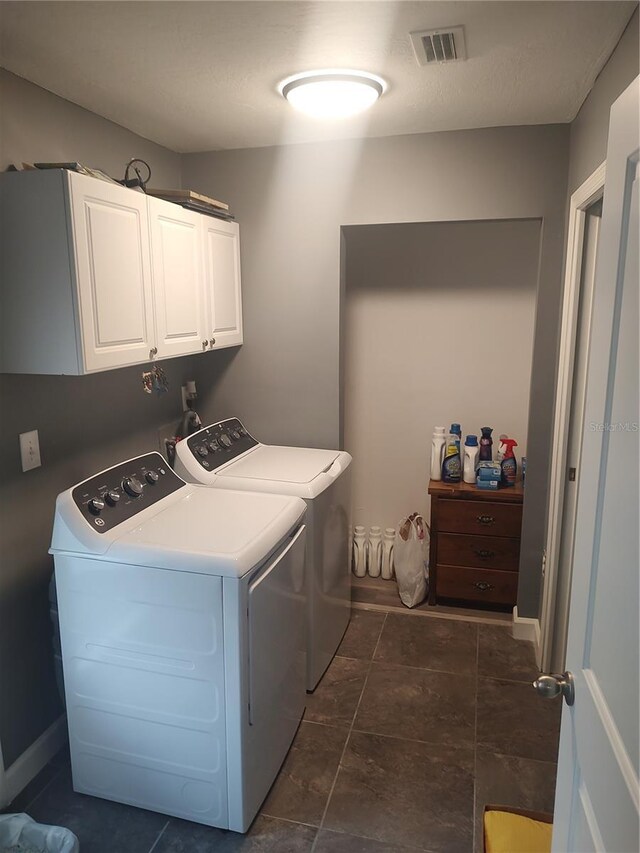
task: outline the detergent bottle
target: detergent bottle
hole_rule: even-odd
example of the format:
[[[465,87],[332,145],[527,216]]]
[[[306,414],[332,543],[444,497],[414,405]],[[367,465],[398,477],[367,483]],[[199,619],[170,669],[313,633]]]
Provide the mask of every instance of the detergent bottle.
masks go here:
[[[445,428],[440,426],[435,426],[432,439],[431,454],[431,463],[430,478],[435,481],[441,480],[442,472],[442,466],[446,442]]]
[[[478,440],[476,435],[467,435],[464,448],[463,479],[465,483],[472,484],[476,482],[476,470],[479,452]]]
[[[442,465],[442,481],[448,483],[459,483],[461,479],[462,469],[459,438],[457,434],[451,433],[448,437],[445,448],[444,459]]]
[[[492,437],[492,428],[488,427],[482,427],[481,430],[482,436],[480,440],[479,461],[492,461],[492,448],[493,442]]]
[[[501,463],[501,476],[502,484],[509,486],[514,485],[516,481],[517,469],[517,462],[514,454],[513,449],[517,444],[516,440],[505,437],[501,437],[501,444],[504,445],[504,454]]]

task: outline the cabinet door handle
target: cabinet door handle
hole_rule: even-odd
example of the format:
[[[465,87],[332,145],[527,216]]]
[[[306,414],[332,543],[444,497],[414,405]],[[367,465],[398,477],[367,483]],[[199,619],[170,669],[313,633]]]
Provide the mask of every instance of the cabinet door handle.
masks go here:
[[[206,339],[202,341],[202,349],[205,350],[206,350],[208,346],[208,342]]]
[[[478,558],[484,560],[489,559],[495,555],[495,551],[487,549],[473,549]]]
[[[149,358],[151,359],[157,355],[158,351],[157,347],[152,347],[149,352]]]
[[[209,341],[209,346],[212,347],[215,345],[216,341],[215,337],[212,337]]]
[[[488,515],[478,515],[477,518],[477,522],[481,524],[488,525],[495,523],[495,517]]]
[[[474,587],[480,591],[485,592],[494,589],[493,585],[486,582],[481,581],[474,583]]]

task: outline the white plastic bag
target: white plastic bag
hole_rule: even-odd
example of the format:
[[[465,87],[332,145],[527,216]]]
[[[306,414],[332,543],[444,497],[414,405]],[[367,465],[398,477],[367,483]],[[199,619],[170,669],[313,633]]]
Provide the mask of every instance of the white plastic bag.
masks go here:
[[[79,853],[80,849],[77,837],[69,830],[61,827],[39,824],[26,814],[0,815],[0,853],[45,853]]]
[[[423,601],[427,592],[428,564],[428,528],[421,515],[414,513],[400,523],[396,535],[394,546],[394,557],[395,571],[401,602],[410,608],[415,607]]]

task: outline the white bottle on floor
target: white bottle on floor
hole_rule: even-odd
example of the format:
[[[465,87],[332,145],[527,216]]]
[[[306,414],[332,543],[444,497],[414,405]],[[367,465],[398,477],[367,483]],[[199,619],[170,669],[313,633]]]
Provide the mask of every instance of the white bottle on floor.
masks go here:
[[[380,576],[382,568],[382,532],[380,526],[372,526],[369,531],[369,538],[367,550],[368,561],[368,572],[370,576],[375,578]]]
[[[381,575],[383,579],[388,580],[392,579],[394,576],[393,549],[395,538],[395,528],[389,527],[385,529],[383,541],[383,551]]]
[[[356,525],[354,529],[353,544],[353,572],[358,577],[364,577],[367,571],[366,550],[366,536],[364,526],[360,525]]]

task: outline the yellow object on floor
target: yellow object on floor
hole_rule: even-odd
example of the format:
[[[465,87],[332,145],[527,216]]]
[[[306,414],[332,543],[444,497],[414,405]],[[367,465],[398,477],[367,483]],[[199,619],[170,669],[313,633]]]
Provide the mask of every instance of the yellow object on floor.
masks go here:
[[[546,823],[513,813],[492,810],[484,813],[485,853],[550,853],[551,849],[552,829],[552,824]]]

